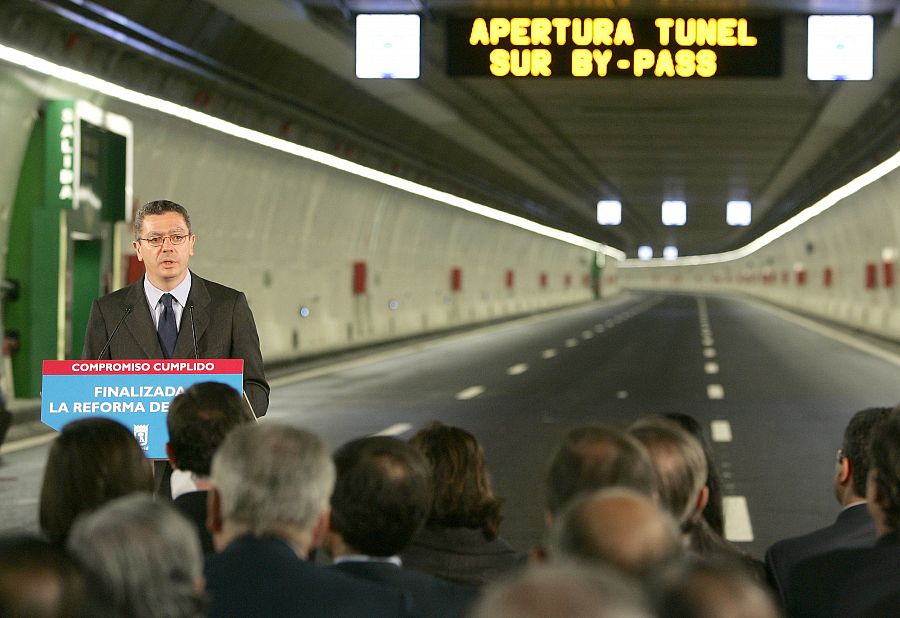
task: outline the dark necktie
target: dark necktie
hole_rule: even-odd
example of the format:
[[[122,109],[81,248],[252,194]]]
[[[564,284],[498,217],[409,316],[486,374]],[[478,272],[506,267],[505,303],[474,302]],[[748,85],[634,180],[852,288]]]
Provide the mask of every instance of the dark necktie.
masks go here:
[[[165,358],[172,358],[177,337],[177,326],[173,306],[173,296],[168,293],[164,293],[161,298],[164,308],[158,323],[158,336]]]

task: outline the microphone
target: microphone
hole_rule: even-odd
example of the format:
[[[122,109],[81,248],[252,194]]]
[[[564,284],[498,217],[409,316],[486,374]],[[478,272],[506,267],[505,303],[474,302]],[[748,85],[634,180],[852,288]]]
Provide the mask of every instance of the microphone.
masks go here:
[[[194,318],[193,312],[194,306],[192,303],[189,307],[192,336],[193,345],[195,353],[195,359],[200,359],[198,348],[195,329]]]
[[[106,352],[110,345],[113,338],[118,330],[125,319],[133,310],[133,305],[127,305],[125,310],[105,344],[97,358],[98,361],[102,359],[103,354]]]

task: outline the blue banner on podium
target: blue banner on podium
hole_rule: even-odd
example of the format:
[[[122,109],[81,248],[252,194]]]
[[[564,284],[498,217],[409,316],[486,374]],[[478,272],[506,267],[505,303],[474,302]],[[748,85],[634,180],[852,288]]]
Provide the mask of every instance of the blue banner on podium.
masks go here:
[[[174,360],[71,361],[48,360],[43,362],[41,417],[43,423],[56,430],[77,419],[97,416],[109,418],[122,424],[132,431],[148,458],[166,459],[165,446],[168,440],[166,417],[172,399],[195,383],[208,381],[225,383],[241,394],[243,387],[243,359],[220,359]]]

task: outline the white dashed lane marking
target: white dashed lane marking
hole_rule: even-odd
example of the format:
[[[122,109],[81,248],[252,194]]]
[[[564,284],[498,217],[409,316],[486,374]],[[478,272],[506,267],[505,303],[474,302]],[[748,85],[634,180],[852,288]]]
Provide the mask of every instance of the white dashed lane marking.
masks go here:
[[[395,437],[404,433],[412,429],[412,424],[408,423],[397,423],[386,428],[372,435],[375,436],[386,436]]]
[[[723,503],[725,530],[725,538],[730,541],[735,542],[753,542],[754,536],[749,513],[747,501],[744,496],[723,496]]]
[[[707,393],[709,399],[718,400],[724,398],[724,388],[719,384],[711,384],[707,386]]]
[[[619,390],[616,395],[618,399],[626,399],[628,396],[628,392],[624,390]]]
[[[709,347],[704,349],[703,354],[706,358],[715,358],[716,356],[716,350],[713,348]]]
[[[704,366],[705,374],[717,374],[719,371],[719,367],[718,363],[714,362],[707,362]]]
[[[507,370],[507,374],[512,376],[519,375],[528,371],[529,367],[528,365],[523,363],[519,363],[508,368]]]
[[[594,335],[592,331],[586,330],[584,331],[583,331],[581,335],[583,339],[587,340],[592,339]]]
[[[457,400],[466,400],[471,399],[478,396],[484,392],[485,388],[479,385],[470,387],[459,392],[455,396]]]
[[[557,350],[550,348],[552,349],[548,349],[544,350],[541,354],[542,359],[549,359],[553,358],[557,356]]]
[[[568,338],[564,343],[565,347],[570,348],[574,347],[578,345],[578,340],[574,338]]]
[[[713,420],[711,423],[711,434],[713,442],[732,442],[732,432],[730,422],[726,420]]]
[[[599,334],[600,333],[604,332],[605,328],[602,324],[598,324],[594,326],[594,331]]]

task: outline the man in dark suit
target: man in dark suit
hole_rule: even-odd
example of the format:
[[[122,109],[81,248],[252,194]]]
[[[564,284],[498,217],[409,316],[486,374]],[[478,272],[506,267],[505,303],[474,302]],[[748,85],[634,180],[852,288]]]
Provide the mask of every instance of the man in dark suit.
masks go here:
[[[167,200],[158,200],[142,205],[135,217],[133,246],[138,258],[145,265],[145,276],[134,283],[94,301],[87,326],[82,358],[137,359],[164,358],[232,358],[244,360],[244,390],[255,417],[263,416],[268,409],[269,387],[265,377],[258,336],[253,317],[243,293],[204,279],[190,272],[188,265],[197,238],[191,231],[189,215],[183,206]]]
[[[324,543],[325,550],[334,558],[335,570],[410,595],[415,615],[437,618],[463,616],[478,594],[475,588],[449,582],[420,571],[403,567],[399,554],[425,522],[431,508],[431,475],[427,460],[420,452],[405,442],[389,437],[369,437],[352,441],[341,447],[334,455],[338,478],[331,499],[332,514],[330,528]]]
[[[790,588],[790,572],[800,561],[838,549],[873,546],[876,538],[875,526],[865,504],[866,482],[869,470],[868,446],[871,441],[873,428],[890,413],[890,408],[870,408],[858,412],[852,417],[845,430],[842,447],[838,450],[833,482],[835,495],[842,508],[835,522],[829,526],[804,535],[779,541],[768,549],[765,559],[768,580],[784,602],[784,591]]]
[[[210,473],[213,455],[228,433],[247,420],[242,399],[237,391],[225,384],[213,382],[203,382],[195,384],[172,400],[166,419],[169,438],[165,448],[173,471],[171,479],[171,496],[176,507],[194,523],[205,555],[213,554],[212,538],[206,526],[207,514],[207,493],[211,486]]]
[[[786,590],[787,616],[826,618],[831,616],[845,618],[857,616],[897,616],[900,609],[896,603],[900,596],[900,505],[900,405],[888,417],[874,428],[869,449],[871,459],[866,489],[866,504],[875,524],[877,540],[873,547],[837,550],[802,561],[790,572],[790,588]]]
[[[205,571],[209,601],[209,614],[212,618],[254,616],[390,617],[407,615],[408,602],[404,595],[311,563],[306,558],[328,528],[329,500],[335,477],[334,466],[321,440],[313,434],[291,426],[267,423],[262,425],[246,425],[231,431],[213,458],[208,521],[217,553],[208,558]]]

